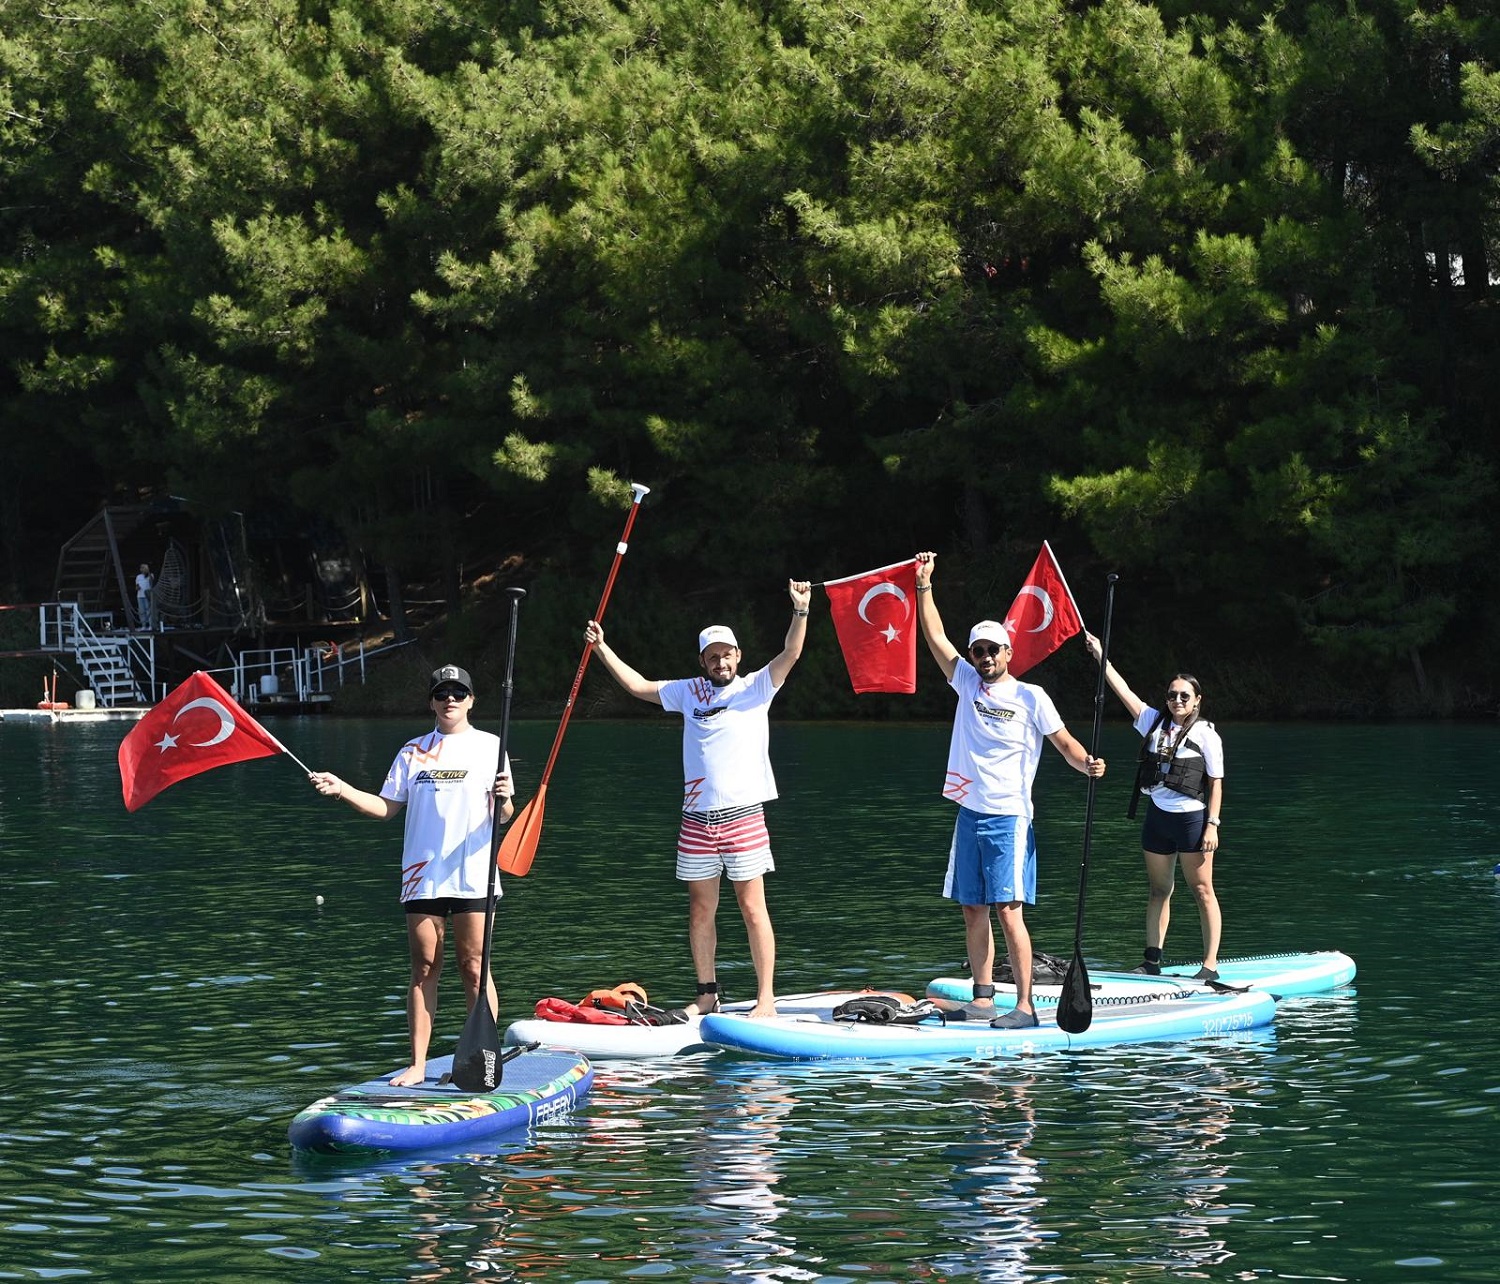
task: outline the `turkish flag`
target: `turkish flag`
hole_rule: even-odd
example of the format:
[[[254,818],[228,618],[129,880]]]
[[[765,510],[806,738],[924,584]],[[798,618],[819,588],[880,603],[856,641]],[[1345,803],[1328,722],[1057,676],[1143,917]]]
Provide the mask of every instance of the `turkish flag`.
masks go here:
[[[916,690],[916,637],[919,626],[916,611],[916,562],[912,560],[855,576],[824,583],[831,614],[855,693],[881,692],[911,694]]]
[[[1007,614],[1004,625],[1011,638],[1013,651],[1007,672],[1019,676],[1056,650],[1068,639],[1083,630],[1082,620],[1071,593],[1048,543],[1044,542],[1042,549]]]
[[[132,813],[170,785],[213,768],[287,752],[280,742],[256,721],[206,672],[195,672],[154,707],[124,738],[117,753],[125,805]]]

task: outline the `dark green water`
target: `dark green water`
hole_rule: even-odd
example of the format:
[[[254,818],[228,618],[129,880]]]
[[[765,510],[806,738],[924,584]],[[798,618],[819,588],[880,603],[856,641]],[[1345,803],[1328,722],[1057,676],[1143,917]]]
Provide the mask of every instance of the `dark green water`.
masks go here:
[[[1229,771],[1219,875],[1227,955],[1338,947],[1359,961],[1357,993],[1285,1003],[1273,1029],[1228,1041],[1111,1049],[999,1065],[787,1066],[705,1057],[670,1065],[605,1066],[581,1111],[485,1155],[365,1166],[294,1159],[284,1134],[295,1111],[331,1089],[399,1065],[404,1052],[402,920],[394,902],[400,833],[317,798],[285,758],[230,767],[176,786],[133,817],[122,810],[114,753],[124,725],[17,726],[0,725],[0,843],[7,883],[0,918],[0,1279],[186,1280],[1157,1280],[1491,1281],[1498,1277],[1496,1153],[1500,1153],[1500,897],[1493,781],[1500,731],[1482,726],[1226,728]],[[876,983],[915,991],[962,959],[961,917],[938,896],[952,811],[940,798],[945,727],[776,725],[772,748],[784,796],[770,814],[780,871],[768,882],[785,990]],[[689,997],[684,896],[672,877],[679,736],[667,721],[572,727],[550,787],[543,846],[531,876],[508,882],[495,945],[505,1021],[528,1013],[535,998],[634,979],[669,1004]],[[1129,967],[1138,957],[1145,886],[1121,768],[1101,788],[1085,946],[1092,963]],[[1042,949],[1070,952],[1085,788],[1050,752],[1038,788],[1042,886],[1032,930]],[[373,786],[412,724],[283,719],[273,727],[300,758]],[[738,915],[726,890],[719,973],[734,996],[752,992]],[[523,797],[533,788],[554,728],[520,723],[513,732]],[[1196,914],[1181,890],[1168,954],[1187,958],[1197,944]],[[456,977],[448,976],[437,1051],[462,1024]],[[1122,767],[1134,748],[1127,728],[1107,727],[1106,752]]]

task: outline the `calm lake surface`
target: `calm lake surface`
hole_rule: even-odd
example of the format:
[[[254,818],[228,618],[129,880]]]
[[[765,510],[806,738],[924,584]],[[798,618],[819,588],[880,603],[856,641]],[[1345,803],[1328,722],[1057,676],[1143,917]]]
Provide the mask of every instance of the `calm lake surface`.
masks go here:
[[[405,954],[396,894],[400,833],[316,796],[289,758],[232,766],[175,786],[132,817],[123,810],[114,752],[129,724],[0,725],[0,845],[8,884],[0,911],[0,1280],[1115,1281],[1153,1280],[1492,1281],[1500,1277],[1500,967],[1495,786],[1500,730],[1489,726],[1230,726],[1220,887],[1227,956],[1339,947],[1360,965],[1354,990],[1284,1004],[1273,1028],[1221,1041],[1125,1047],[991,1064],[792,1066],[708,1056],[655,1064],[601,1064],[594,1092],[575,1114],[480,1154],[377,1164],[296,1158],[285,1140],[290,1117],[319,1095],[403,1064]],[[780,990],[890,985],[915,992],[962,961],[961,915],[938,896],[953,812],[940,796],[947,727],[774,725],[772,752],[784,798],[768,809],[779,869],[767,885],[780,945]],[[535,1000],[635,979],[667,1005],[691,995],[684,894],[672,877],[681,732],[667,719],[621,724],[574,723],[550,785],[543,841],[531,875],[506,881],[495,943],[503,1022],[528,1014]],[[1139,959],[1145,891],[1135,825],[1123,819],[1135,739],[1123,724],[1107,725],[1084,943],[1092,966],[1130,967]],[[1041,902],[1028,916],[1039,948],[1071,952],[1086,786],[1051,750],[1038,783]],[[374,788],[413,722],[283,719],[271,727],[302,760]],[[733,998],[753,992],[742,928],[727,887],[720,919],[720,978]],[[555,725],[518,722],[511,734],[522,798],[533,793]],[[1179,887],[1168,956],[1197,958],[1198,926],[1189,895]],[[462,1022],[461,996],[450,965],[434,1053],[448,1050]]]

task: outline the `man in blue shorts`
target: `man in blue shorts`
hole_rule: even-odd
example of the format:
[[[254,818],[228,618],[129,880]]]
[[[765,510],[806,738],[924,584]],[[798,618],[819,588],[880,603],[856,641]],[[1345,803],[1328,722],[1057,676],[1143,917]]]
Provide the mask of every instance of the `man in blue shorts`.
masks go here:
[[[750,1016],[775,1016],[774,991],[775,941],[764,893],[764,874],[775,870],[762,804],[778,797],[768,753],[768,708],[803,652],[812,585],[805,581],[789,581],[788,590],[793,610],[783,648],[766,666],[747,675],[739,674],[741,655],[734,633],[724,625],[706,627],[698,637],[700,676],[677,680],[649,680],[623,661],[605,642],[602,624],[590,620],[585,636],[615,681],[632,696],[683,716],[684,802],[677,849],[676,877],[689,885],[689,944],[697,977],[697,996],[683,1011],[702,1015],[718,1010],[719,990],[716,975],[716,918],[722,873],[731,880],[745,923],[758,991]]]
[[[996,1028],[1027,1028],[1039,1024],[1031,997],[1032,949],[1022,906],[1035,903],[1036,862],[1031,791],[1045,738],[1081,773],[1098,778],[1105,773],[1105,761],[1095,758],[1067,731],[1049,696],[1038,686],[1022,683],[1007,673],[1012,647],[1004,626],[994,621],[982,621],[969,632],[967,659],[948,639],[933,600],[931,582],[936,554],[917,553],[918,616],[929,648],[958,697],[943,794],[959,806],[943,894],[962,906],[975,997],[964,1013],[973,1018],[989,1017]],[[1016,987],[1015,1009],[995,1016],[993,973],[995,947],[990,918],[992,904],[999,919]]]

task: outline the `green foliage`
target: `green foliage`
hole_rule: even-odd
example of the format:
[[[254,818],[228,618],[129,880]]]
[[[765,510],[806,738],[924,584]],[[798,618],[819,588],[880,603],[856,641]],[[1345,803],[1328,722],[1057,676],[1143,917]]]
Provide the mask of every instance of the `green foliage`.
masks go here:
[[[52,555],[41,498],[24,484],[62,454],[82,495],[166,487],[241,512],[289,499],[405,578],[440,584],[502,561],[552,602],[533,604],[548,657],[573,650],[580,593],[613,540],[633,479],[652,485],[648,542],[630,568],[664,638],[744,602],[755,622],[776,619],[786,576],[835,577],[936,546],[964,570],[954,609],[1002,610],[1041,538],[1052,537],[1072,567],[1126,569],[1151,630],[1191,593],[1195,626],[1246,651],[1313,645],[1363,690],[1395,666],[1460,665],[1466,625],[1492,620],[1496,422],[1488,385],[1498,329],[1489,284],[1497,236],[1500,31],[1476,5],[1061,4],[1061,0],[896,0],[856,9],[838,0],[629,0],[456,7],[444,0],[228,3],[71,0],[45,8],[0,1],[0,531],[15,586]],[[836,665],[808,656],[807,711],[847,710]]]

